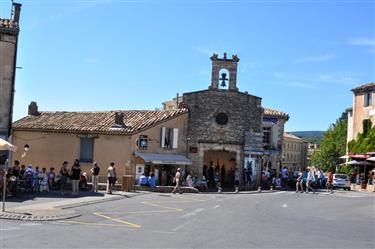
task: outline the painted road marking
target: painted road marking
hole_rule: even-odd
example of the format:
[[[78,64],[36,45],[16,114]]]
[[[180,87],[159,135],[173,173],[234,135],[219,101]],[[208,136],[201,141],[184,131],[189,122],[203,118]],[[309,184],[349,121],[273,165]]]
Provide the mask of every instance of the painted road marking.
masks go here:
[[[282,205],[281,206],[281,207],[286,208],[289,206],[285,203]]]
[[[171,207],[169,207],[157,204],[153,202],[142,202],[142,204],[154,207],[158,207],[163,208],[169,210],[170,210],[178,212],[182,212],[183,210],[183,209]]]
[[[184,218],[185,218],[194,216],[203,211],[204,211],[204,208],[197,208],[199,209],[195,209],[194,211],[187,213],[186,214],[181,217]]]
[[[129,228],[129,226],[128,225],[114,224],[97,223],[87,222],[78,221],[66,220],[59,220],[61,221],[57,221],[57,223],[75,224],[89,225],[96,226],[101,226],[118,227],[125,227]]]
[[[93,214],[107,219],[113,221],[123,224],[128,225],[130,227],[134,228],[138,228],[142,227],[140,225],[129,222],[114,218],[107,216],[97,212],[93,213]]]
[[[181,229],[188,225],[192,222],[195,221],[194,219],[192,220],[190,220],[174,228],[173,231],[176,232]]]
[[[220,207],[220,205],[217,205],[213,208],[216,209]]]

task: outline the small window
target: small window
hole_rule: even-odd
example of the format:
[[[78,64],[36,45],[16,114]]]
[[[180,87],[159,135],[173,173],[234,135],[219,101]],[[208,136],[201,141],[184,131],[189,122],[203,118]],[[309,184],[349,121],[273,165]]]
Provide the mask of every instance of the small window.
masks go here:
[[[93,138],[83,137],[85,138],[80,138],[80,161],[86,163],[92,163],[93,161],[93,152],[94,140]]]
[[[372,92],[366,92],[368,93],[364,93],[364,107],[372,106]]]
[[[215,118],[216,123],[220,125],[226,125],[228,122],[228,118],[227,114],[223,113],[218,113]]]
[[[161,146],[162,148],[171,149],[173,148],[174,149],[178,148],[178,128],[172,128],[162,127],[161,136]]]
[[[363,134],[367,134],[370,129],[371,129],[372,125],[372,124],[371,120],[367,119],[363,120]]]
[[[146,150],[147,150],[148,144],[148,137],[143,135],[140,135],[139,140],[139,149]]]
[[[270,146],[271,144],[271,127],[264,127],[263,130],[263,145],[266,146]]]

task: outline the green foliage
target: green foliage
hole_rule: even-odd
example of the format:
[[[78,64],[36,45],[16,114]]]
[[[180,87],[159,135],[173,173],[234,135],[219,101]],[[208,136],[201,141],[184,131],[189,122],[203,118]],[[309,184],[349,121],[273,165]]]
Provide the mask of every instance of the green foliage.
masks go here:
[[[336,165],[340,164],[341,162],[339,158],[340,156],[345,155],[346,151],[347,126],[347,117],[344,112],[343,115],[338,119],[337,119],[335,123],[330,125],[329,129],[325,133],[319,151],[317,151],[312,155],[311,160],[314,165],[320,167],[326,172],[329,168],[334,172]]]
[[[345,173],[343,174],[350,175],[352,173],[353,169],[354,168],[349,165],[345,165],[341,167],[340,168],[340,173]]]
[[[368,133],[364,133],[358,134],[358,135],[356,139],[349,142],[348,145],[348,149],[351,153],[355,153],[356,154],[370,152],[375,151],[375,127],[373,127],[366,132]]]

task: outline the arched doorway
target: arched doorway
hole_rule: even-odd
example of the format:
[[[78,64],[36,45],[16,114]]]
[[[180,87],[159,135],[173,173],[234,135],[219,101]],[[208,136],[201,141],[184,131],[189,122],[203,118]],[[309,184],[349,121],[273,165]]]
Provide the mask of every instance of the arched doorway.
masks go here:
[[[209,150],[204,152],[203,165],[203,175],[207,175],[206,176],[210,182],[210,187],[214,187],[213,180],[214,175],[215,176],[216,172],[219,172],[221,181],[221,185],[226,188],[230,188],[234,186],[234,172],[236,168],[236,164],[237,160],[236,159],[237,153],[232,151],[218,150]]]

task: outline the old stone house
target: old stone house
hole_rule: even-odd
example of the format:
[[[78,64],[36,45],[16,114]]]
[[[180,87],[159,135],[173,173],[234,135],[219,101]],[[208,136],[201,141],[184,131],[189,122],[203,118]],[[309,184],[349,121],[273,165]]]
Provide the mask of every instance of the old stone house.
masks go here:
[[[186,158],[186,138],[188,113],[187,109],[182,108],[177,110],[167,111],[118,111],[96,112],[39,112],[36,103],[32,102],[29,107],[29,115],[15,122],[13,126],[13,143],[22,148],[27,144],[31,149],[26,153],[19,149],[12,158],[20,160],[21,164],[30,164],[41,167],[54,167],[58,170],[61,166],[63,161],[73,162],[76,158],[80,160],[83,170],[90,175],[90,169],[95,160],[101,167],[100,181],[105,182],[106,178],[106,169],[112,161],[116,163],[118,175],[136,175],[138,171],[154,171],[161,180],[162,171],[174,171],[176,167],[191,164],[190,160]]]
[[[259,180],[262,167],[269,166],[278,169],[281,160],[284,126],[289,117],[286,113],[262,107],[261,98],[239,90],[237,86],[237,64],[239,60],[237,56],[219,58],[216,53],[211,57],[212,65],[212,77],[210,86],[205,90],[185,93],[171,101],[163,102],[164,110],[146,111],[74,112],[39,112],[36,103],[31,103],[29,107],[29,115],[15,122],[13,128],[13,143],[22,148],[26,144],[32,148],[25,155],[21,150],[13,156],[24,164],[30,163],[44,167],[54,167],[58,169],[64,160],[71,162],[77,157],[81,161],[84,171],[88,172],[92,162],[97,161],[104,170],[112,160],[117,164],[119,174],[133,175],[137,178],[141,173],[155,171],[159,180],[159,184],[170,184],[170,175],[178,166],[202,178],[204,167],[213,167],[222,174],[224,185],[230,186],[233,181],[233,173],[237,167],[242,175],[244,167],[250,165],[253,178]],[[105,170],[101,174],[101,182],[105,177]]]

